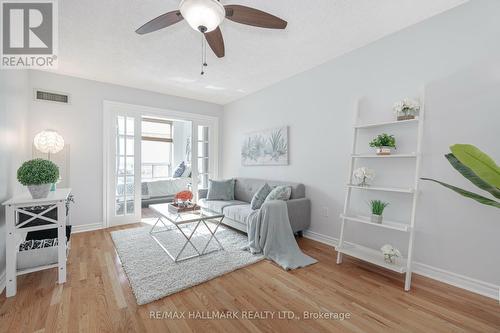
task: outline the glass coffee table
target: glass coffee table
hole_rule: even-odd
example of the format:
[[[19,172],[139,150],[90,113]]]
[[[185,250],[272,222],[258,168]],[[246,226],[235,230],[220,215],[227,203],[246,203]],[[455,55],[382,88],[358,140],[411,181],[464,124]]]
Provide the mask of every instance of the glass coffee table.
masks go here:
[[[175,213],[170,212],[167,204],[155,204],[148,207],[154,211],[158,218],[149,232],[151,236],[163,250],[174,262],[178,262],[201,256],[218,251],[224,250],[224,248],[216,236],[217,231],[224,218],[224,214],[219,213],[206,209],[202,209],[194,211]],[[167,232],[172,230],[169,225],[175,226],[185,238],[185,242],[179,252],[174,256],[161,241],[156,235],[160,233]],[[191,240],[196,231],[200,225],[204,225],[211,234],[209,239],[201,251],[195,246]],[[197,254],[181,258],[180,257],[183,252],[189,243]],[[213,239],[217,242],[218,248],[210,251],[206,251]],[[194,228],[187,233],[180,227],[188,224],[193,224]],[[158,229],[155,227],[160,223],[164,225],[165,229]],[[214,224],[213,229],[209,228],[209,224]]]

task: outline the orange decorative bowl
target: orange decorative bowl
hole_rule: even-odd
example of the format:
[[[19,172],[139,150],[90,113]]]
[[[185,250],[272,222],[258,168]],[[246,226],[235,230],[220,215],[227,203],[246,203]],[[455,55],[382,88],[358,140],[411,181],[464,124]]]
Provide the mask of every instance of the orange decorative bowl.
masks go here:
[[[185,190],[187,191],[182,191],[176,194],[174,198],[176,202],[177,201],[189,201],[193,199],[193,194],[191,191]]]

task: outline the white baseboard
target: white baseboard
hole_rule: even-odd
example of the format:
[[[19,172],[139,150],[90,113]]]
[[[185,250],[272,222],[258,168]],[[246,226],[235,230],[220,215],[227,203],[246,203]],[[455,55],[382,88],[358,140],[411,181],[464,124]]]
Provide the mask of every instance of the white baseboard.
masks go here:
[[[462,275],[418,262],[414,262],[414,272],[423,276],[445,283],[488,297],[492,298],[500,302],[500,286]]]
[[[306,238],[314,240],[331,246],[336,246],[338,242],[338,239],[330,236],[325,235],[315,232],[307,230],[303,232],[303,236]]]
[[[101,222],[102,223],[97,223],[81,225],[73,225],[72,228],[72,233],[77,233],[91,231],[98,230],[103,228],[103,223]]]
[[[420,275],[466,290],[488,297],[492,298],[500,302],[500,286],[455,273],[425,264],[417,262],[413,262],[413,272]],[[332,246],[337,245],[338,239],[334,237],[307,230],[304,233],[304,237],[310,239]]]
[[[3,292],[6,286],[6,271],[4,270],[0,275],[0,295]]]

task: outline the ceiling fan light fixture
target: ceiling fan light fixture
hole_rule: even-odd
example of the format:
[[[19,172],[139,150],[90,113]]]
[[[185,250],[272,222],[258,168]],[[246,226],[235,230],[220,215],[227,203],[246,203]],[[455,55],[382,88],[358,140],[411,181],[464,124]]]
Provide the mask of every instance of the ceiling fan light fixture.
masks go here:
[[[204,33],[215,30],[223,20],[225,16],[225,9],[219,1],[215,0],[183,0],[180,5],[179,9],[183,17],[194,30],[203,32]]]

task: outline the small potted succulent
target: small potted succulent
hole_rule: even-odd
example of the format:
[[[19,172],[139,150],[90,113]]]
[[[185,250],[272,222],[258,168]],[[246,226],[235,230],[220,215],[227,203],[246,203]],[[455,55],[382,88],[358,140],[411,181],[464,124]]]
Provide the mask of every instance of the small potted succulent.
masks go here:
[[[27,186],[30,193],[33,199],[37,199],[46,198],[53,183],[57,182],[59,175],[59,169],[57,165],[49,160],[41,159],[35,159],[24,162],[21,167],[17,171],[17,180],[23,185]]]
[[[393,109],[396,113],[398,121],[415,119],[415,118],[420,110],[420,106],[419,102],[411,99],[406,98],[406,99],[396,103],[393,107]]]
[[[384,133],[379,135],[375,138],[369,143],[370,147],[376,148],[376,154],[379,155],[390,155],[392,151],[392,149],[396,149],[396,141],[394,136]]]
[[[396,259],[400,257],[401,257],[401,255],[400,251],[396,248],[389,244],[387,244],[381,247],[381,251],[384,257],[385,262],[392,264],[396,264]]]
[[[381,224],[383,219],[383,213],[384,209],[390,204],[379,200],[371,200],[370,203],[372,213],[371,218],[371,222]]]

